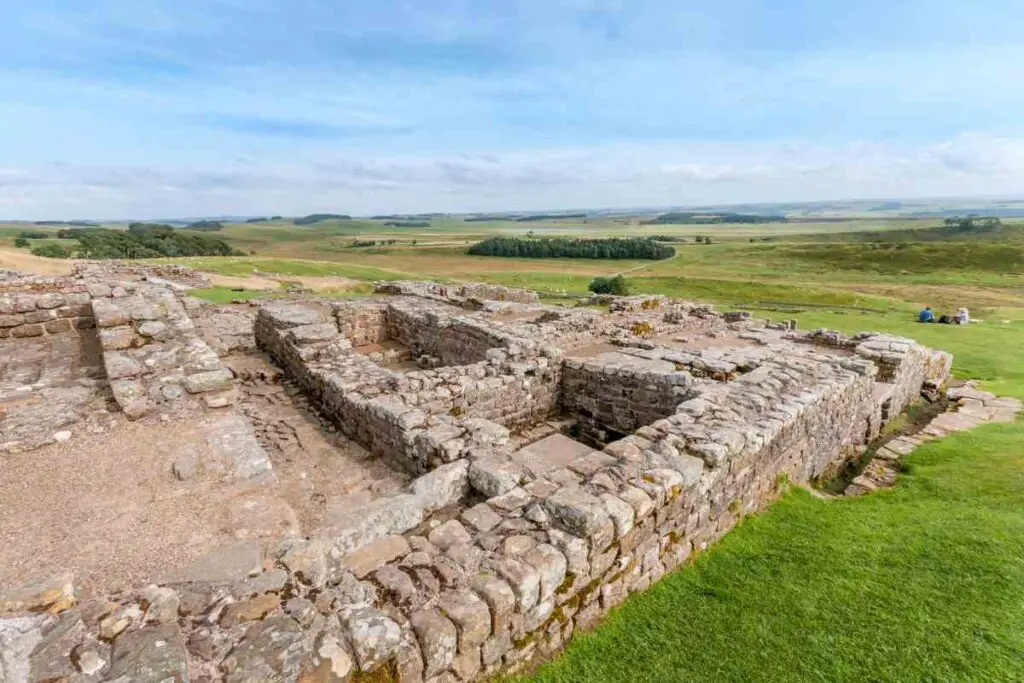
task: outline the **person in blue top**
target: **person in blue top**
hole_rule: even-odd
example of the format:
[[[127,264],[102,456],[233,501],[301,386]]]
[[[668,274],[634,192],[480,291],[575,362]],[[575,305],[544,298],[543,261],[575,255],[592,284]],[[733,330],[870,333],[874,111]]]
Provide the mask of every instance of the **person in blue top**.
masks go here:
[[[933,323],[935,320],[933,312],[930,306],[923,308],[923,310],[919,312],[918,321],[922,323]]]

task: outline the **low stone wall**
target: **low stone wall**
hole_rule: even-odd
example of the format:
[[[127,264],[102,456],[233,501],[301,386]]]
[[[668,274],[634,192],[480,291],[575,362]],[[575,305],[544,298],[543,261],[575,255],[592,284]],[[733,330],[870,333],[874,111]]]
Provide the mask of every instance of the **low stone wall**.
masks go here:
[[[375,283],[375,292],[386,294],[414,296],[442,301],[471,304],[473,299],[478,302],[486,300],[532,304],[539,301],[539,295],[533,291],[475,282],[450,284],[422,281],[386,281]]]
[[[588,361],[566,360],[563,365],[561,396],[561,406],[563,411],[577,418],[583,440],[592,443],[607,443],[609,431],[621,436],[673,414],[679,404],[691,390],[693,379],[689,373],[676,370],[673,364],[665,361],[637,358],[619,353],[607,353]]]
[[[103,351],[106,370],[115,399],[128,419],[139,419],[158,405],[175,402],[193,395],[200,396],[208,408],[221,408],[234,404],[233,375],[221,362],[216,352],[197,335],[194,325],[181,302],[169,288],[143,283],[125,283],[122,295],[93,299],[92,307]]]
[[[474,363],[484,360],[487,350],[504,345],[502,337],[480,325],[475,325],[470,322],[454,316],[446,308],[434,309],[405,302],[400,305],[390,305],[386,313],[388,336],[412,349],[414,356],[425,354],[439,358],[442,364],[452,366]]]
[[[213,280],[210,275],[186,266],[167,263],[140,263],[123,260],[95,260],[76,262],[73,273],[75,277],[99,280],[165,280],[192,288],[211,287]]]
[[[28,338],[55,334],[72,333],[78,330],[94,328],[95,324],[90,304],[91,296],[83,286],[73,291],[63,291],[6,293],[0,294],[0,339],[9,338]]]
[[[386,311],[387,307],[385,302],[374,303],[363,301],[357,302],[340,302],[333,304],[333,309],[341,334],[351,342],[353,346],[359,346],[383,342],[389,337],[388,332]]]
[[[473,381],[470,368],[449,368],[397,376],[351,350],[351,342],[344,338],[329,312],[315,307],[290,304],[278,306],[270,305],[260,308],[256,324],[256,340],[310,396],[319,402],[327,417],[348,436],[385,458],[396,468],[415,474],[422,474],[442,465],[463,458],[468,451],[477,446],[508,440],[508,430],[499,425],[451,410],[456,406],[454,394],[441,381],[452,380],[453,386],[463,386],[462,382]],[[484,363],[478,369],[485,379],[489,374]],[[492,367],[489,375],[497,376]]]

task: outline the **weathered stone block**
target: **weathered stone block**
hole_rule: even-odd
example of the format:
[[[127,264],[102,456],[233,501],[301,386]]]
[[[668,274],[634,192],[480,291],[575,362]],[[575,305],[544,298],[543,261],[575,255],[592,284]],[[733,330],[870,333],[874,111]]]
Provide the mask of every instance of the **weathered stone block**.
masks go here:
[[[472,543],[472,538],[462,525],[462,524],[455,520],[449,520],[430,532],[428,536],[429,541],[440,550],[444,551],[454,546]]]
[[[341,619],[347,630],[356,660],[361,671],[367,672],[375,670],[396,654],[402,642],[401,628],[396,622],[384,614],[368,606],[342,611]]]
[[[411,552],[409,545],[405,538],[400,535],[391,535],[376,540],[360,548],[347,556],[344,563],[356,577],[362,578],[386,564]]]
[[[224,369],[197,373],[186,376],[182,383],[186,391],[193,394],[224,390],[229,389],[233,386],[233,376],[230,370]]]
[[[418,640],[425,664],[424,675],[428,677],[435,676],[449,669],[456,656],[458,641],[457,629],[453,623],[436,610],[431,609],[419,612],[411,617],[410,622]]]
[[[444,592],[438,600],[438,609],[456,625],[459,635],[459,652],[468,652],[482,645],[491,633],[491,617],[490,610],[486,602],[469,589]]]
[[[42,336],[44,333],[44,329],[42,325],[38,324],[25,324],[11,329],[11,336],[18,338],[25,338]]]

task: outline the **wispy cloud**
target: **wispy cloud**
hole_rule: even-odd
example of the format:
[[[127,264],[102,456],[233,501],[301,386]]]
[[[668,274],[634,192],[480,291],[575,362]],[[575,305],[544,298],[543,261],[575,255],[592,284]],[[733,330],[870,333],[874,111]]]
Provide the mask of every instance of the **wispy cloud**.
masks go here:
[[[1024,137],[1024,89],[1017,87],[1024,50],[1017,35],[1024,7],[1004,0],[864,0],[860,2],[641,0],[512,0],[493,4],[467,0],[348,2],[253,0],[56,0],[46,3],[8,3],[0,33],[0,166],[49,173],[52,180],[18,186],[17,211],[62,206],[56,187],[96,210],[168,215],[171,200],[192,215],[229,200],[248,207],[272,199],[294,210],[336,201],[386,211],[443,203],[446,209],[499,203],[528,206],[645,201],[702,194],[735,197],[849,196],[888,187],[936,195],[960,183],[1023,181],[1014,140]],[[119,186],[95,182],[120,170],[146,172]],[[0,210],[14,210],[14,187],[6,184]],[[210,192],[187,181],[208,176]],[[369,188],[377,194],[345,195]]]

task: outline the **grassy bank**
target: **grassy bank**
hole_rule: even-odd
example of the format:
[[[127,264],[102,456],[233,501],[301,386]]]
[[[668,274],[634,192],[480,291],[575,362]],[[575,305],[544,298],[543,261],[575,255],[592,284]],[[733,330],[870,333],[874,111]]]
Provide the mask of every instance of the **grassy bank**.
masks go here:
[[[896,489],[859,499],[823,501],[803,491],[793,491],[767,513],[750,518],[692,566],[672,574],[649,591],[626,602],[596,632],[577,639],[561,659],[543,668],[531,681],[535,683],[603,682],[754,681],[1024,681],[1024,449],[1024,424],[990,426],[926,445],[911,457],[909,470]]]

